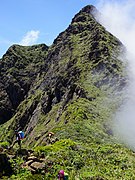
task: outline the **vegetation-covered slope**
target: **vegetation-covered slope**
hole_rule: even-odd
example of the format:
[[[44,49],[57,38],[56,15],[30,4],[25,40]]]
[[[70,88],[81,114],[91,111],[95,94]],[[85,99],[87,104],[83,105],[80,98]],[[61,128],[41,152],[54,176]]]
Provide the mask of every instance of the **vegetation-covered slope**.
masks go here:
[[[47,45],[42,44],[41,45],[37,45],[29,47],[25,47],[17,45],[15,45],[11,46],[1,60],[0,65],[0,118],[0,124],[10,119],[13,115],[20,102],[23,101],[29,90],[31,85],[39,73],[42,67],[46,53],[48,49]]]
[[[25,130],[26,135],[23,146],[29,149],[33,148],[37,156],[46,156],[44,173],[47,179],[54,179],[59,169],[63,168],[69,173],[70,179],[80,178],[85,179],[131,179],[134,175],[134,156],[131,151],[117,144],[111,128],[112,114],[116,112],[121,103],[122,97],[122,91],[126,84],[126,74],[125,65],[121,60],[121,54],[125,51],[121,42],[111,34],[105,30],[103,26],[99,24],[95,18],[96,9],[92,6],[86,6],[77,14],[76,14],[68,28],[57,37],[49,48],[44,45],[40,45],[29,47],[24,47],[15,45],[9,49],[3,57],[2,61],[4,69],[1,74],[2,84],[7,84],[7,90],[4,86],[0,92],[5,92],[5,101],[9,103],[9,110],[14,109],[8,118],[3,118],[2,122],[8,121],[2,125],[0,129],[2,135],[1,140],[11,142],[14,137],[14,131],[16,128]],[[22,93],[15,94],[15,102],[10,93],[16,91],[16,86],[9,87],[10,81],[4,81],[4,77],[10,76],[11,81],[21,87]],[[50,139],[47,136],[51,130],[55,135]],[[11,101],[6,101],[7,97]],[[12,60],[9,59],[13,56]]]

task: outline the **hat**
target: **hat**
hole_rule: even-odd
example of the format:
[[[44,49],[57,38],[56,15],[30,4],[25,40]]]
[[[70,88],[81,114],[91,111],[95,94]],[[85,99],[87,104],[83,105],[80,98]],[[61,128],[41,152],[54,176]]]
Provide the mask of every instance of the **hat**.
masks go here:
[[[49,132],[48,135],[51,136],[55,134],[53,132]]]
[[[60,174],[64,175],[64,170],[60,170],[59,173]]]

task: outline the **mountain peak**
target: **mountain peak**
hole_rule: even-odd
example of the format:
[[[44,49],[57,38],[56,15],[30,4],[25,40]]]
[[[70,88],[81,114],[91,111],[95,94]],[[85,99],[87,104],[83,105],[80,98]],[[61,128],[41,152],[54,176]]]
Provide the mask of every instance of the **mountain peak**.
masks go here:
[[[82,21],[80,22],[84,21],[83,22],[87,20],[86,16],[90,16],[91,14],[92,17],[96,17],[94,16],[99,13],[97,9],[95,9],[97,8],[92,5],[88,5],[84,7],[74,16],[73,20],[72,18],[72,23]]]
[[[95,6],[91,5],[88,5],[83,8],[82,9],[80,12],[91,13],[89,14],[94,13],[92,12],[96,10]]]

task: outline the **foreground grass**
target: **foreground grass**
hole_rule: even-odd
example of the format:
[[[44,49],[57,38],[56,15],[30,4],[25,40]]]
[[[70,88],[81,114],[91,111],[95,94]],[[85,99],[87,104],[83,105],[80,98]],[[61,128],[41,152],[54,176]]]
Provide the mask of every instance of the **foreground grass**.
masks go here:
[[[135,167],[134,160],[135,162],[134,152],[126,148],[119,144],[107,144],[103,143],[99,144],[92,143],[86,146],[86,143],[85,145],[75,142],[70,139],[63,139],[58,141],[51,145],[45,146],[37,146],[34,150],[35,155],[39,157],[44,155],[46,160],[45,165],[45,174],[39,172],[39,174],[32,175],[28,170],[20,168],[19,164],[23,163],[21,159],[16,160],[16,176],[15,174],[10,177],[10,179],[14,179],[23,180],[27,179],[31,180],[38,179],[57,179],[58,170],[63,169],[67,172],[69,176],[69,180],[76,180],[99,179],[105,179],[109,180],[122,179],[135,179]]]

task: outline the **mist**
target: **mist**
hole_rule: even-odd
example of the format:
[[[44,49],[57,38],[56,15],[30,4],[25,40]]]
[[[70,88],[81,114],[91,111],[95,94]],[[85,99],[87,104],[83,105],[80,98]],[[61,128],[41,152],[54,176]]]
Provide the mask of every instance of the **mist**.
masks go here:
[[[129,66],[128,68],[129,78],[130,80],[129,85],[127,89],[125,89],[126,100],[122,106],[120,108],[116,114],[113,123],[113,129],[115,134],[119,139],[119,140],[127,145],[132,149],[135,150],[135,11],[134,13],[135,5],[135,1],[130,0],[124,1],[115,0],[111,1],[102,0],[97,6],[103,17],[99,20],[102,25],[110,32],[114,35],[123,43],[127,50],[126,58],[128,61]]]

